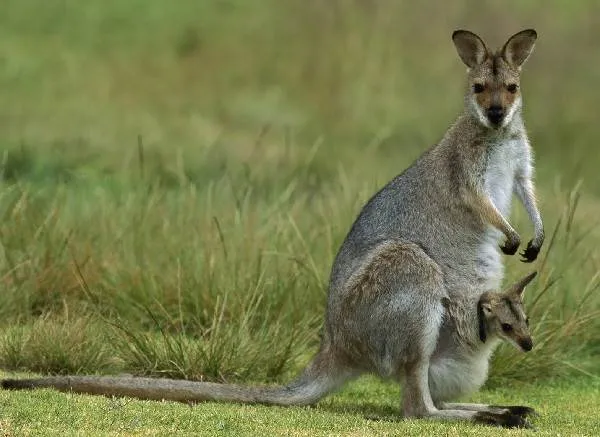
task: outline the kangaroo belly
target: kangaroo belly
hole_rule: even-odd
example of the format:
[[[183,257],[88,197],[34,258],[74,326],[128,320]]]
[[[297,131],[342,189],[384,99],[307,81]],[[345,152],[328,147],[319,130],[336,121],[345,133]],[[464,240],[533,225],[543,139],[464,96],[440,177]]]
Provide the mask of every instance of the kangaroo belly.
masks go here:
[[[487,378],[489,354],[483,354],[478,356],[466,358],[462,357],[438,357],[431,360],[429,370],[429,384],[432,397],[435,403],[452,400],[463,395],[476,391],[483,385]]]

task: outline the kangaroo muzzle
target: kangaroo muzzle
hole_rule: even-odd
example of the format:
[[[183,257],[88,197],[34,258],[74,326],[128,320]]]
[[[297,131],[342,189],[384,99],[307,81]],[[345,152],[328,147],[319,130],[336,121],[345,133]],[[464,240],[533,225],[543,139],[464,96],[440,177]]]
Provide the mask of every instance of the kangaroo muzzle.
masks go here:
[[[533,347],[533,343],[531,337],[525,337],[527,338],[520,339],[518,343],[519,343],[519,345],[523,351],[527,352],[531,351]]]
[[[490,106],[486,114],[488,119],[493,126],[498,126],[502,123],[503,119],[504,119],[505,113],[504,109],[500,106]]]

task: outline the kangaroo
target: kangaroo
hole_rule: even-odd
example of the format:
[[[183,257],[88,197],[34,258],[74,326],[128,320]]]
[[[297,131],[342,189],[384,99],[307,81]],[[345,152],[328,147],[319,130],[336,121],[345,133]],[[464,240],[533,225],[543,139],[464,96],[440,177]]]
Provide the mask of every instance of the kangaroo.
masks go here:
[[[523,350],[531,349],[531,342],[522,322],[523,312],[514,290],[522,290],[531,277],[512,288],[502,298],[489,290],[499,290],[503,275],[501,252],[514,256],[520,245],[520,237],[508,221],[512,192],[521,200],[533,224],[535,236],[521,253],[523,262],[535,261],[544,241],[543,225],[534,195],[532,153],[521,115],[522,101],[519,82],[521,67],[533,50],[537,35],[532,28],[512,35],[500,49],[492,53],[478,36],[464,29],[453,32],[452,38],[460,58],[468,66],[464,110],[439,143],[426,151],[408,168],[382,188],[363,207],[342,244],[332,266],[322,340],[318,353],[297,380],[282,388],[245,388],[230,385],[142,378],[66,377],[2,381],[5,388],[52,387],[86,393],[184,401],[214,400],[285,405],[310,405],[349,380],[368,372],[403,383],[402,413],[406,417],[468,420],[510,426],[527,426],[528,407],[498,408],[443,403],[457,395],[478,388],[484,381],[495,335],[518,343]],[[502,323],[512,326],[513,331],[502,330]],[[497,242],[503,234],[506,240],[500,247]]]

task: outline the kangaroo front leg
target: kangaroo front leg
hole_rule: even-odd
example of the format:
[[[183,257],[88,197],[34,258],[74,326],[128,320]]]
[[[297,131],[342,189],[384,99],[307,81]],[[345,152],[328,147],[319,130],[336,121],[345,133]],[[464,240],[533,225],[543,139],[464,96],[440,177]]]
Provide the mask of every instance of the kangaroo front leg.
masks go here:
[[[481,189],[475,189],[465,194],[464,199],[474,212],[480,216],[483,221],[493,226],[502,232],[506,237],[505,243],[501,246],[501,250],[506,254],[511,255],[515,254],[520,244],[520,236],[496,207],[486,194]]]
[[[530,178],[525,175],[521,175],[516,178],[515,187],[514,191],[526,210],[530,219],[534,226],[534,238],[528,244],[525,250],[521,254],[523,262],[533,262],[537,257],[543,244],[545,236],[541,215],[537,206],[533,184]]]

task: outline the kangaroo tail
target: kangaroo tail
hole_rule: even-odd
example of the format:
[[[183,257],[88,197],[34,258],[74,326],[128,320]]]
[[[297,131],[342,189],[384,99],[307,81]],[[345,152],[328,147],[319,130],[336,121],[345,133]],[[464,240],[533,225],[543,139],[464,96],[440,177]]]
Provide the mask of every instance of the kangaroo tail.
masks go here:
[[[166,400],[190,403],[209,401],[234,402],[252,404],[283,405],[308,405],[314,403],[335,389],[352,376],[350,372],[336,366],[320,353],[297,380],[285,386],[271,386],[259,387],[168,379],[132,377],[76,376],[62,376],[27,379],[5,379],[0,382],[4,389],[20,389],[53,388],[60,391],[86,394],[135,398],[149,400]]]

